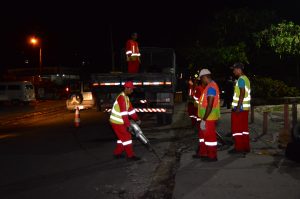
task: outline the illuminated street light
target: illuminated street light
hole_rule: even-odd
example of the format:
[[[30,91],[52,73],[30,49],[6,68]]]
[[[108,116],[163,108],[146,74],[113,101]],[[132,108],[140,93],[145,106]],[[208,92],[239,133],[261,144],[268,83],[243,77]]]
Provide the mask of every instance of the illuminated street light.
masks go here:
[[[41,74],[42,64],[42,48],[41,44],[40,39],[39,39],[35,37],[31,37],[30,39],[30,43],[34,46],[38,46],[39,48],[39,74]]]
[[[36,45],[38,42],[38,40],[34,37],[30,39],[30,43],[34,45]]]

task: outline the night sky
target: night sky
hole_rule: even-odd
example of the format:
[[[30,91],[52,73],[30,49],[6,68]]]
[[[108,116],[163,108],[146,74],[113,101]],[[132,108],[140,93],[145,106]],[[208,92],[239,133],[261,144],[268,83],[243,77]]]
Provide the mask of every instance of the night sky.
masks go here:
[[[35,35],[42,39],[43,59],[44,66],[56,66],[79,67],[83,60],[87,63],[85,67],[89,70],[99,72],[108,70],[111,65],[111,58],[110,27],[111,27],[113,38],[113,46],[116,53],[116,59],[118,59],[118,53],[124,46],[126,41],[129,37],[131,32],[135,31],[139,33],[139,40],[140,46],[154,46],[178,48],[184,44],[185,38],[192,37],[195,33],[197,27],[201,26],[205,30],[206,26],[211,22],[215,13],[226,8],[235,8],[248,7],[254,9],[271,9],[276,10],[277,14],[283,19],[292,20],[299,24],[299,13],[300,3],[296,1],[274,1],[262,2],[257,0],[247,1],[240,0],[222,1],[210,0],[209,2],[201,1],[194,3],[184,1],[180,4],[172,2],[155,1],[125,2],[114,1],[109,3],[89,3],[85,1],[78,3],[72,2],[66,3],[51,1],[41,1],[38,3],[25,3],[13,5],[1,6],[1,43],[0,50],[1,56],[0,65],[2,69],[14,67],[26,67],[23,60],[28,59],[27,67],[37,65],[38,55],[38,49],[33,47],[28,44],[28,36]]]

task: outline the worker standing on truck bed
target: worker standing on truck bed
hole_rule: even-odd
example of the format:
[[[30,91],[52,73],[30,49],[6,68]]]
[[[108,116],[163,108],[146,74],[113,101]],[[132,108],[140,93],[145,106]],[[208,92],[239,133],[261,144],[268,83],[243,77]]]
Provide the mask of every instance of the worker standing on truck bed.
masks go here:
[[[131,125],[130,127],[130,123],[129,116],[134,120],[140,125],[141,122],[138,117],[130,101],[128,96],[132,94],[134,88],[133,82],[129,81],[124,83],[124,91],[122,92],[117,96],[116,100],[113,105],[110,117],[110,122],[114,131],[116,134],[118,138],[117,143],[117,145],[114,151],[114,157],[118,159],[123,157],[122,153],[125,151],[127,155],[127,160],[131,160],[135,161],[140,160],[140,158],[136,156],[135,156],[132,145],[132,139],[130,131]]]
[[[126,44],[126,55],[128,66],[128,73],[137,73],[139,72],[140,58],[141,55],[139,49],[138,42],[136,41],[138,37],[138,34],[136,33],[132,33],[131,35],[131,39],[128,40]]]

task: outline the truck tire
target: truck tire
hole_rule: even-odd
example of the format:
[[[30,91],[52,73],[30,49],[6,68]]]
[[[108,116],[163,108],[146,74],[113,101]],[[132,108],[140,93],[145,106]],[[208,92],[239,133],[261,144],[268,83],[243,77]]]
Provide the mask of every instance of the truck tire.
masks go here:
[[[157,116],[157,124],[160,125],[168,125],[172,123],[172,116],[173,116],[172,114],[162,113],[158,113]]]
[[[172,124],[173,114],[164,114],[164,121],[166,125]]]
[[[102,111],[101,107],[101,103],[100,100],[96,100],[96,110],[97,112],[101,112]]]
[[[157,116],[156,120],[157,118],[157,124],[159,125],[163,125],[164,123],[164,115],[161,113],[157,113],[156,118]]]
[[[297,123],[294,128],[293,131],[293,138],[296,142],[300,142],[300,123]]]
[[[17,99],[13,99],[12,101],[11,99],[11,104],[14,105],[19,105],[20,103],[21,102]]]

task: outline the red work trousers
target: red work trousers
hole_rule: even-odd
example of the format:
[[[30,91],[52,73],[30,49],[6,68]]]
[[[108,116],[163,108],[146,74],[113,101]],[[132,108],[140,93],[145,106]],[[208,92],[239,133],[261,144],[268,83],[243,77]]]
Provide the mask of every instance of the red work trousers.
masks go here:
[[[216,121],[206,121],[206,128],[204,131],[199,128],[199,134],[198,132],[199,142],[199,148],[198,155],[202,157],[207,157],[212,159],[217,158],[217,145],[216,126]]]
[[[248,115],[249,111],[243,111],[239,112],[232,112],[231,117],[231,126],[232,134],[234,141],[235,150],[241,152],[249,152],[250,150],[249,128],[248,125]]]
[[[194,111],[195,119],[195,123],[197,127],[198,131],[200,127],[200,121],[201,121],[199,117],[198,116],[198,107],[195,107],[194,105]]]
[[[117,143],[117,145],[114,151],[114,155],[119,155],[123,153],[123,151],[125,151],[128,158],[134,156],[133,148],[132,143],[132,138],[130,132],[129,133],[125,125],[111,124],[113,129],[116,134],[118,138]]]
[[[128,73],[138,73],[139,71],[139,67],[140,63],[139,60],[136,60],[132,61],[128,61]]]
[[[191,119],[191,120],[193,127],[196,123],[196,116],[194,108],[194,104],[192,103],[188,103],[188,114]]]

